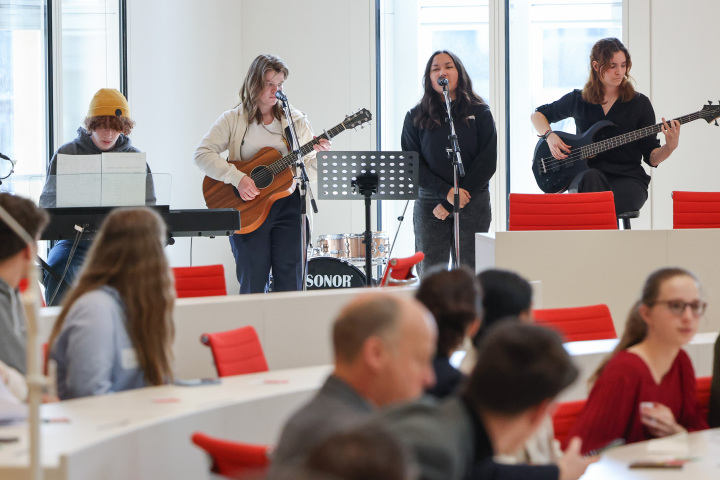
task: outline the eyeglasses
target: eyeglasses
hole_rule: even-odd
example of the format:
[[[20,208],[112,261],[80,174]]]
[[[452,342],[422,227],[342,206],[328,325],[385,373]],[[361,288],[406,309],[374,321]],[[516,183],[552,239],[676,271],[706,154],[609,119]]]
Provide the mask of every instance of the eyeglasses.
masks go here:
[[[693,316],[698,317],[702,316],[706,310],[707,306],[707,303],[703,301],[685,302],[681,300],[659,300],[654,302],[654,304],[662,304],[666,305],[670,312],[675,315],[680,316],[684,314],[686,308],[689,307]]]
[[[14,173],[14,169],[15,163],[11,160],[3,158],[0,158],[0,180],[4,180]]]

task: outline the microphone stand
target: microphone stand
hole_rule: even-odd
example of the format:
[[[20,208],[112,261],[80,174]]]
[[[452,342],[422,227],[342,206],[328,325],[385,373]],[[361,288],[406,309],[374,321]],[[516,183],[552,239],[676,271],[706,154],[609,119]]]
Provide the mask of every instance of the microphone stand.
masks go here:
[[[309,186],[309,180],[303,159],[301,148],[292,117],[286,95],[279,89],[275,95],[281,103],[286,119],[290,133],[291,141],[290,149],[296,158],[296,163],[299,168],[299,175],[295,177],[300,190],[301,204],[301,236],[302,258],[302,267],[301,274],[303,291],[307,290],[306,278],[307,274],[307,248],[308,244],[307,231],[307,203],[306,199],[309,192],[314,213],[318,213],[317,206],[311,190]]]
[[[453,208],[454,230],[454,254],[452,258],[452,268],[458,268],[460,265],[460,244],[459,240],[460,232],[460,225],[459,186],[459,177],[465,177],[464,168],[461,157],[459,145],[454,125],[451,109],[451,103],[448,88],[448,80],[442,76],[437,82],[443,87],[443,92],[448,116],[446,119],[450,126],[451,135],[449,137],[451,148],[446,149],[449,158],[452,158],[454,174],[454,197]]]

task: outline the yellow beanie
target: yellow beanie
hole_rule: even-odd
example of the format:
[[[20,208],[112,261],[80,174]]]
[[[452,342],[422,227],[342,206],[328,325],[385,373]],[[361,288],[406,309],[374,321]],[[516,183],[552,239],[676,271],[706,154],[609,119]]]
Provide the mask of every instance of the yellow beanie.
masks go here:
[[[98,91],[91,100],[87,114],[87,118],[99,116],[114,116],[130,118],[130,114],[128,102],[122,93],[116,89],[104,88]]]

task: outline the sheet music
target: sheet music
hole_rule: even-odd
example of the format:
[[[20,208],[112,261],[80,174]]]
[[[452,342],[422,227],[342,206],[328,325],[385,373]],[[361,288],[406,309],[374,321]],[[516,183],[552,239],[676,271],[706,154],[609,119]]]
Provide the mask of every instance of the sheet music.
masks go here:
[[[58,154],[56,159],[57,165],[56,190],[56,207],[74,207],[97,206],[101,196],[102,188],[101,182],[102,160],[102,155],[76,155]]]
[[[146,189],[146,154],[131,152],[110,152],[102,154],[102,191],[101,206],[132,206],[145,205]]]

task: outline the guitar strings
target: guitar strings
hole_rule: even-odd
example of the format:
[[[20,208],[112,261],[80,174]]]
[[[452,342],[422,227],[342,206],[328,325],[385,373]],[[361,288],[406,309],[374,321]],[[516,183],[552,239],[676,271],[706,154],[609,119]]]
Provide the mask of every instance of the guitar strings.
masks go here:
[[[593,151],[599,147],[603,147],[607,144],[611,144],[618,141],[617,137],[593,143],[579,148],[580,149],[570,153],[566,159],[557,159],[553,156],[541,158],[540,161],[546,171],[550,169],[558,168],[565,164],[574,162],[590,156],[595,155],[607,150],[603,148],[601,151]],[[629,137],[640,135],[636,138],[618,144],[608,148],[609,149],[643,138],[653,133],[653,129],[657,129],[657,133],[661,131],[662,123],[649,126],[636,131],[621,135],[619,137],[631,136]],[[677,119],[681,124],[701,118],[700,112],[696,112]],[[639,134],[645,130],[649,130],[647,134]]]

